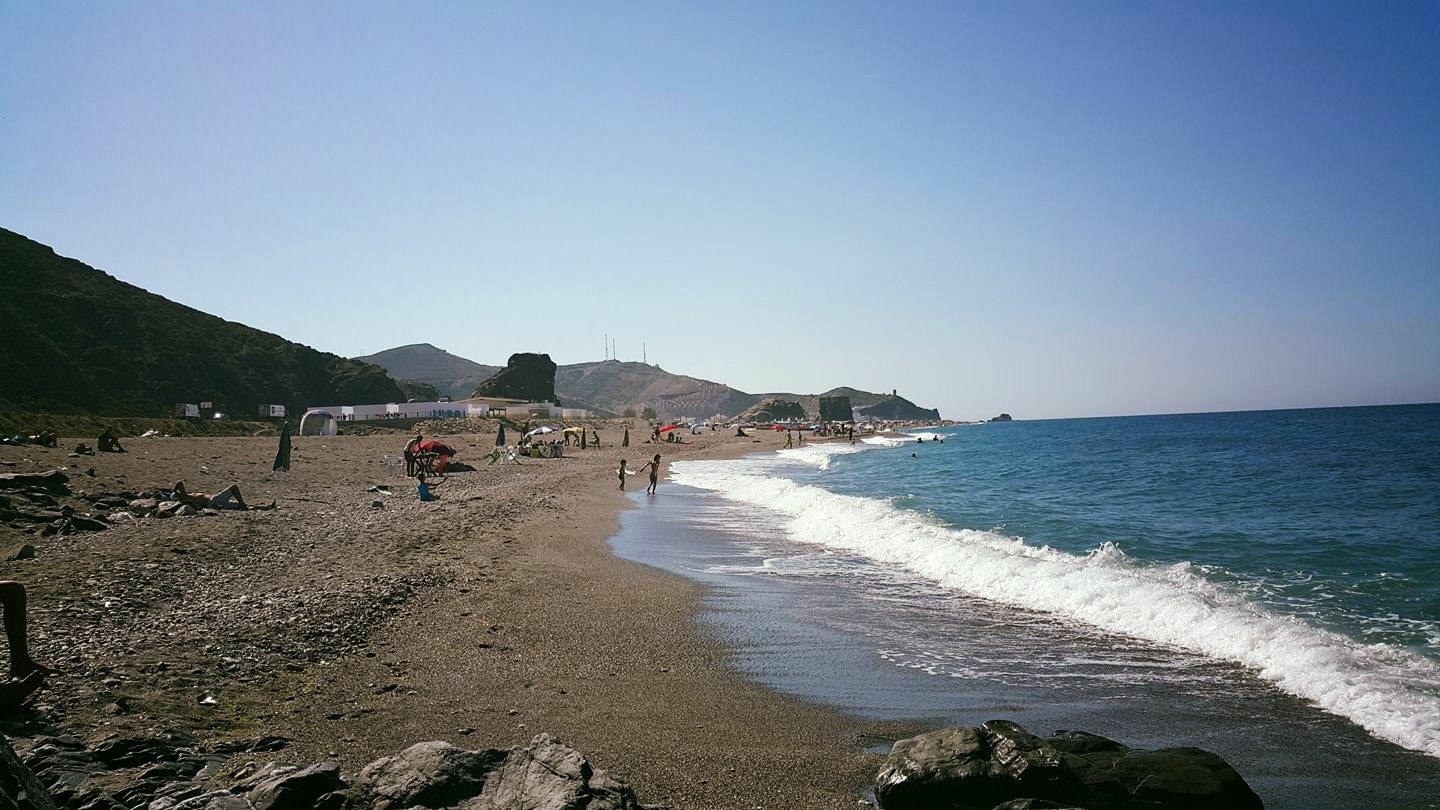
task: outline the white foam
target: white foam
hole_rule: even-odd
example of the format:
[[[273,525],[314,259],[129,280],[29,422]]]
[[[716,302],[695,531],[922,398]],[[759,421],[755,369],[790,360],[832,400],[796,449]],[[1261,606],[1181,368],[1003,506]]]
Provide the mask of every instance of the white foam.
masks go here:
[[[946,587],[993,601],[1051,613],[1110,631],[1239,663],[1284,690],[1352,720],[1380,738],[1440,758],[1440,665],[1414,652],[1384,644],[1364,644],[1337,633],[1273,613],[1207,581],[1187,564],[1160,567],[1135,564],[1117,547],[1107,543],[1084,557],[1032,545],[994,532],[956,529],[877,499],[841,495],[760,472],[753,462],[676,461],[671,470],[676,483],[714,491],[727,499],[765,509],[781,518],[789,539],[853,553],[902,568]]]

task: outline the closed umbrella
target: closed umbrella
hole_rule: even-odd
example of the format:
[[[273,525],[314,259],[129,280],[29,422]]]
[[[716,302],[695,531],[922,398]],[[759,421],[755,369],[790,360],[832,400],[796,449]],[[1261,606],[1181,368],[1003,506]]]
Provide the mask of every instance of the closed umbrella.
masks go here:
[[[497,434],[497,438],[495,442],[495,446],[503,446],[506,444],[505,429],[503,422],[499,427]]]
[[[622,442],[622,447],[629,447],[630,445],[629,429],[627,426],[624,431]]]
[[[291,464],[291,435],[288,421],[283,423],[282,433],[276,457],[273,466],[273,471],[289,471]]]

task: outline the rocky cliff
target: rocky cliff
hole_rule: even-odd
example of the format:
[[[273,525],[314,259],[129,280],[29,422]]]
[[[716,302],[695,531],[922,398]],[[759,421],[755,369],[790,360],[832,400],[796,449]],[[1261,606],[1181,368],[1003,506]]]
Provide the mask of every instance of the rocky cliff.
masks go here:
[[[517,399],[533,402],[555,401],[556,365],[547,354],[527,353],[512,354],[506,366],[475,389],[472,395],[478,397],[495,397]]]

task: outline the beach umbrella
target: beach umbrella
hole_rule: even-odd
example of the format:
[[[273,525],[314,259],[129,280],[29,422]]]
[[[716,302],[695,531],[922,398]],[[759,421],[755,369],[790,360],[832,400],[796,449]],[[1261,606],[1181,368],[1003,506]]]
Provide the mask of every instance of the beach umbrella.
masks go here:
[[[630,447],[629,427],[625,427],[622,442],[622,447]]]
[[[283,423],[282,433],[276,457],[273,466],[273,471],[289,471],[291,464],[291,437],[289,423],[287,421]]]
[[[503,422],[499,427],[497,434],[497,438],[495,442],[496,447],[506,445],[505,428]]]
[[[583,426],[580,430],[580,449],[587,449],[587,433]]]
[[[531,436],[548,434],[556,431],[556,428],[549,426],[542,426],[529,431],[525,435],[527,438]]]
[[[670,431],[675,429],[679,426],[674,423],[670,423],[660,428],[660,432],[662,433]]]

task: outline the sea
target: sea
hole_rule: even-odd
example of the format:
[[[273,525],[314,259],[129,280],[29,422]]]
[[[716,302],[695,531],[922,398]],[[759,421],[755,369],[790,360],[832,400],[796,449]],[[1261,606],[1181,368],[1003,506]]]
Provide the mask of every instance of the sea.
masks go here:
[[[1078,728],[1142,747],[1199,746],[1227,758],[1271,808],[1440,807],[1440,404],[984,423],[808,445],[731,460],[676,461],[656,497],[636,493],[611,544],[617,554],[705,583],[703,625],[730,645],[736,670],[772,688],[867,718],[936,727],[1009,718],[1040,734]]]

